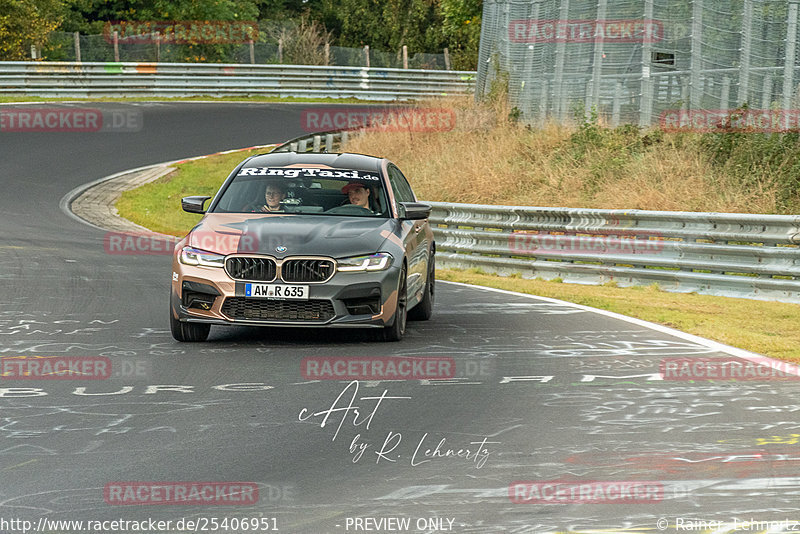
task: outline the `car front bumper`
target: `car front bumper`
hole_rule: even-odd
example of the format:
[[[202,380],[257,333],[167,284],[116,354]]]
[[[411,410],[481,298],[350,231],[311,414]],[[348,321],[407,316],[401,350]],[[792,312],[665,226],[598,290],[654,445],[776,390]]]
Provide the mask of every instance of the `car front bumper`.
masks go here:
[[[171,308],[174,317],[180,321],[227,325],[321,327],[382,327],[392,323],[396,309],[398,280],[400,269],[394,266],[382,271],[368,272],[336,272],[327,282],[302,284],[309,286],[309,300],[280,300],[248,297],[244,296],[244,281],[234,280],[221,268],[184,265],[174,259],[171,292]],[[270,284],[283,284],[279,279]]]

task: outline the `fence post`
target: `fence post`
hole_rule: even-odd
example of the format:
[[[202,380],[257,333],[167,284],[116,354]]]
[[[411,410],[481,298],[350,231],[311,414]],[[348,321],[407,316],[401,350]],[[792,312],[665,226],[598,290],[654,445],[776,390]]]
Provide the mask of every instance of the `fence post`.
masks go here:
[[[81,56],[80,39],[79,33],[77,31],[73,33],[74,39],[74,47],[76,62],[82,62]]]
[[[521,65],[521,69],[513,69],[509,81],[509,90],[514,86],[519,85],[519,94],[517,98],[517,108],[521,110],[523,117],[533,117],[533,102],[537,99],[534,95],[536,88],[534,81],[534,65],[536,49],[534,43],[519,46],[520,51],[524,51],[524,59],[520,60]],[[540,4],[536,3],[532,6],[532,14],[529,9],[525,13],[525,17],[530,20],[538,20],[540,12]],[[516,76],[513,71],[517,71]]]
[[[615,84],[612,112],[612,127],[616,127],[620,125],[621,111],[621,103],[623,95],[622,83],[618,81]]]
[[[702,66],[702,17],[703,7],[702,0],[692,0],[692,24],[691,47],[690,84],[690,90],[689,94],[690,104],[690,109],[701,109],[702,88],[700,86],[700,78]]]
[[[641,62],[642,76],[640,86],[640,92],[639,127],[649,127],[652,122],[652,113],[654,85],[650,70],[652,59],[652,44],[646,33],[642,45],[642,57]],[[653,20],[653,0],[645,0],[644,13],[645,25],[651,24]]]
[[[326,42],[324,46],[325,66],[330,65],[330,43]]]
[[[796,47],[798,24],[798,4],[796,0],[790,0],[789,6],[785,57],[782,96],[783,96],[782,107],[785,111],[792,108],[793,88],[794,83],[793,76],[794,68],[796,57]]]
[[[114,31],[113,34],[114,62],[118,62],[120,61],[119,50],[119,35],[118,31]]]
[[[278,44],[278,63],[283,63],[283,39],[279,37]]]
[[[444,55],[445,69],[447,70],[451,70],[451,65],[449,53],[449,50],[446,46],[444,49]]]
[[[403,69],[408,69],[408,52],[407,45],[403,45],[402,50]]]
[[[32,44],[30,48],[31,59],[35,60],[36,58],[37,60],[37,51],[36,46]]]
[[[366,66],[368,69],[370,66],[369,47],[369,45],[365,45],[364,47],[364,51]]]
[[[563,80],[566,51],[566,39],[558,39],[556,46],[556,50],[554,76],[554,97],[555,101],[554,108],[558,122],[564,122],[567,109],[566,102],[567,92],[564,86]],[[559,16],[562,21],[568,20],[569,14],[569,0],[562,0],[560,6]]]
[[[591,115],[592,108],[595,107],[595,110],[599,112],[593,104],[593,97],[592,93],[593,87],[593,81],[591,78],[586,84],[585,94],[584,99],[584,115],[583,119],[588,119]]]
[[[254,42],[251,38],[249,41],[249,46],[250,64],[255,64]]]
[[[729,110],[730,91],[731,81],[730,77],[725,76],[727,77],[723,77],[722,84],[720,100],[720,110]]]
[[[690,78],[684,77],[682,81],[681,94],[681,100],[682,104],[681,108],[688,111],[689,107]]]
[[[761,104],[762,110],[766,110],[770,108],[771,99],[772,93],[772,75],[765,75],[763,83],[762,92],[762,99]]]
[[[316,134],[313,138],[313,146],[312,151],[314,152],[318,152],[320,151],[321,143],[321,136]]]
[[[600,98],[602,87],[602,74],[604,50],[604,38],[598,41],[595,37],[594,44],[594,53],[592,69],[592,105],[596,107],[599,113],[600,109]],[[599,0],[597,10],[597,20],[606,21],[608,0]]]
[[[542,124],[546,123],[547,117],[548,107],[549,85],[547,79],[542,79],[541,82],[540,110],[540,119]]]
[[[739,87],[736,102],[738,104],[743,104],[749,100],[750,65],[751,61],[752,26],[753,10],[752,0],[744,0],[744,10],[742,20],[742,26],[743,32],[740,53],[740,71]]]
[[[154,33],[156,45],[156,62],[160,62],[160,53],[161,37],[160,32],[157,31]]]

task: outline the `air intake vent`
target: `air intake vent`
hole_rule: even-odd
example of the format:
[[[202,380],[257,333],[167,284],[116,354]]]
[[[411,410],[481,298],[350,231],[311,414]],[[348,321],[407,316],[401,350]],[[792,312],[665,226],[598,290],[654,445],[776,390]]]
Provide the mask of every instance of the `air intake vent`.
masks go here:
[[[233,257],[226,259],[225,268],[227,272],[232,278],[242,280],[250,280],[268,282],[273,281],[276,276],[276,264],[274,260],[268,258],[252,257]]]

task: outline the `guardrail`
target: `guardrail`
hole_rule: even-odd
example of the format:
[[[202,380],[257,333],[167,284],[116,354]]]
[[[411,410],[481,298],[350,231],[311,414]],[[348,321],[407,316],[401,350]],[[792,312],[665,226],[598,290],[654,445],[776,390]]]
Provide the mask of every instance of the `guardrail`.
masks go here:
[[[331,153],[343,145],[347,143],[350,133],[346,131],[336,131],[322,132],[314,134],[307,134],[288,141],[275,147],[271,152],[285,152],[289,151],[296,152],[318,152],[322,151]]]
[[[444,267],[477,268],[503,275],[521,273],[523,277],[560,278],[565,282],[595,284],[614,282],[621,286],[658,284],[663,290],[800,303],[800,216],[645,211],[641,210],[604,210],[475,205],[429,202],[434,208],[430,219],[437,241],[437,262]]]
[[[560,279],[568,283],[599,284],[612,282],[622,287],[657,284],[662,289],[675,292],[693,292],[722,296],[800,303],[800,216],[631,210],[611,210],[459,204],[424,201],[433,207],[430,219],[437,245],[437,264],[442,267],[465,269],[476,268],[502,275],[520,274],[526,278]],[[275,151],[319,151],[324,139],[327,152],[347,142],[348,131],[305,135],[281,145]]]
[[[388,101],[473,93],[475,73],[468,71],[448,71],[322,66],[162,63],[0,62],[0,94],[48,97],[110,97],[131,96],[182,97],[204,95],[213,97],[258,95],[307,98],[356,98]]]

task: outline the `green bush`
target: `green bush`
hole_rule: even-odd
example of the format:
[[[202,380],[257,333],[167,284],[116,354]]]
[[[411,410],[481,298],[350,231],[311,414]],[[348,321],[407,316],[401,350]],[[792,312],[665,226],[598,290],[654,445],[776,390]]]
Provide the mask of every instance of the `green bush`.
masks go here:
[[[796,132],[778,132],[772,133],[729,131],[722,129],[718,132],[705,133],[701,136],[699,145],[708,158],[727,175],[736,180],[743,190],[775,186],[778,193],[776,200],[776,210],[781,212],[796,211],[800,206],[800,196],[798,192],[800,185],[800,134]]]

